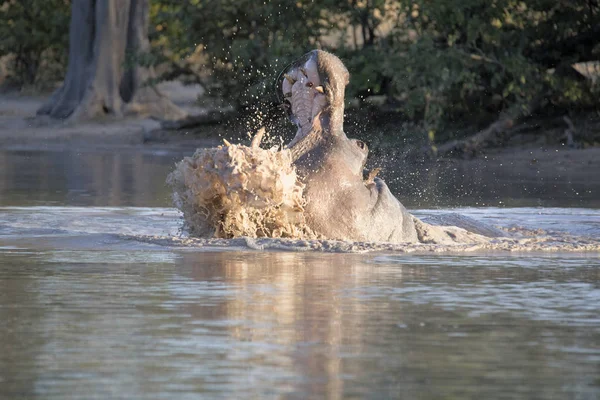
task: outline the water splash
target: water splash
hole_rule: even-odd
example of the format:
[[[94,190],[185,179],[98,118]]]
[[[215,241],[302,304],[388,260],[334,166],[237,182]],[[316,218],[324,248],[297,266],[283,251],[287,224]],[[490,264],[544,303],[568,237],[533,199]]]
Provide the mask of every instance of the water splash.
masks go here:
[[[306,225],[304,213],[305,200],[302,194],[304,186],[298,180],[289,151],[272,148],[266,151],[257,146],[229,145],[215,148],[198,149],[192,157],[187,157],[177,164],[175,171],[168,176],[167,181],[174,189],[174,203],[183,213],[186,227],[191,235],[201,237],[230,238],[243,236],[258,237],[270,237],[317,238],[316,234]]]

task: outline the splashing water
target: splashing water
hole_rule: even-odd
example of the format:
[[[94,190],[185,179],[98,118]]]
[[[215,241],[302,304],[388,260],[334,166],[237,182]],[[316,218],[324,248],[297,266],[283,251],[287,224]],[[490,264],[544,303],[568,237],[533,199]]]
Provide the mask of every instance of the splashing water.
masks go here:
[[[177,164],[175,171],[168,176],[167,183],[174,188],[174,203],[183,213],[187,230],[192,236],[203,237],[228,238],[244,236],[281,238],[281,237],[310,239],[318,236],[306,225],[304,213],[305,200],[302,194],[304,186],[299,182],[289,151],[272,148],[266,151],[257,146],[228,145],[215,148],[198,149],[193,156],[185,158]]]
[[[163,238],[149,236],[136,238],[143,242],[160,243],[164,245],[203,247],[239,246],[260,249],[273,249],[299,251],[311,250],[345,252],[385,251],[402,252],[424,251],[428,252],[451,251],[469,252],[474,251],[600,251],[600,240],[589,237],[582,237],[556,232],[504,227],[501,231],[469,217],[456,214],[432,215],[417,215],[426,221],[413,217],[419,240],[416,244],[402,244],[351,242],[328,240],[312,230],[306,223],[305,209],[306,201],[303,195],[304,186],[299,179],[292,161],[291,152],[273,147],[267,150],[258,147],[259,139],[250,146],[228,144],[214,148],[199,148],[193,156],[184,158],[167,178],[167,182],[173,189],[174,204],[182,212],[189,237],[169,237],[166,244]],[[458,221],[460,226],[470,225],[472,229],[453,226]],[[220,240],[241,238],[242,242]]]

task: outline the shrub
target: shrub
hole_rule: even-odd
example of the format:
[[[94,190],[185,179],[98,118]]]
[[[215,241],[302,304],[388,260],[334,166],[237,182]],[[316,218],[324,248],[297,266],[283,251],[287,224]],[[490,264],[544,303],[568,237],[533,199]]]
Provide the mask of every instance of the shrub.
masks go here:
[[[12,55],[12,80],[19,85],[36,83],[41,79],[55,79],[62,74],[66,62],[70,9],[70,0],[0,0],[0,56]],[[41,76],[40,69],[43,65],[44,72],[54,72],[49,75]]]

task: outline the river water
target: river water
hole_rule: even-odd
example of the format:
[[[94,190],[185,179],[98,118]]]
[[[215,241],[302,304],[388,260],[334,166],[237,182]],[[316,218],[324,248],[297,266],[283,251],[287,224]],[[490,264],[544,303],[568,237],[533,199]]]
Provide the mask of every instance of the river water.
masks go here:
[[[467,253],[394,252],[334,253],[307,251],[256,251],[243,240],[226,243],[181,245],[181,216],[171,207],[164,179],[177,160],[192,151],[141,149],[24,150],[0,151],[0,398],[47,399],[84,398],[300,398],[345,398],[600,399],[600,258],[598,252],[531,252],[479,251]],[[600,211],[595,194],[600,184],[554,181],[552,196],[540,197],[540,182],[493,181],[481,192],[468,185],[469,175],[461,173],[451,178],[420,177],[437,196],[402,199],[420,216],[443,212],[460,197],[463,208],[455,211],[495,225],[535,229],[594,238],[600,237]],[[518,208],[498,207],[504,204],[523,206]]]

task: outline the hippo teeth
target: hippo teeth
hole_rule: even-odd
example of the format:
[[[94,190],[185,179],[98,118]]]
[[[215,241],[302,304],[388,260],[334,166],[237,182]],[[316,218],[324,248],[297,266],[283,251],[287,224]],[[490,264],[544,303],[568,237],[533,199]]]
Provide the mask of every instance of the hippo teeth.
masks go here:
[[[374,180],[378,174],[381,170],[381,168],[376,168],[372,170],[371,170],[368,175],[366,180],[365,181],[366,184],[369,184],[374,183]]]
[[[281,90],[285,103],[289,103],[289,107],[286,107],[290,115],[290,119],[297,125],[298,129],[294,138],[287,146],[291,146],[310,132],[313,128],[318,114],[326,107],[327,101],[325,94],[325,89],[322,84],[318,69],[318,66],[315,60],[309,59],[303,64],[289,70],[284,73],[281,85]]]
[[[295,79],[291,76],[287,74],[284,74],[285,79],[292,85],[296,82],[296,79]]]

